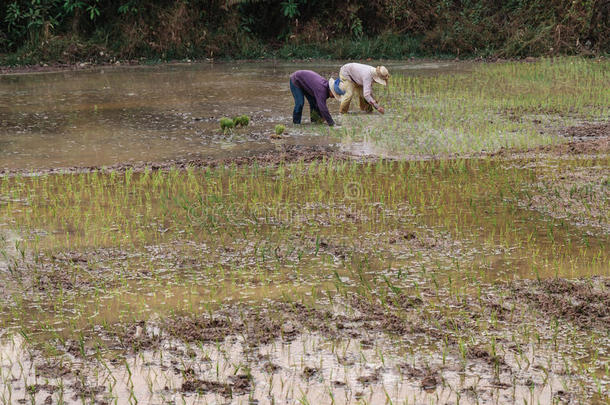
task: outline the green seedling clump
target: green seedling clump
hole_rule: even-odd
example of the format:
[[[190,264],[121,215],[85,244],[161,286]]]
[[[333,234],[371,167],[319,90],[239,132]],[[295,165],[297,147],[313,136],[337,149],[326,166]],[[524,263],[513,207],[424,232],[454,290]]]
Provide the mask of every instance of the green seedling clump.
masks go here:
[[[311,122],[316,124],[320,124],[324,123],[324,120],[320,114],[316,111],[311,111],[310,116]]]
[[[281,124],[279,124],[275,126],[275,134],[279,136],[280,135],[282,135],[285,131],[285,126]]]
[[[226,132],[234,128],[235,126],[235,121],[229,118],[224,117],[220,119],[220,126],[223,131]]]
[[[250,121],[250,117],[247,115],[242,115],[234,118],[233,120],[236,126],[240,126],[245,127],[249,125]]]

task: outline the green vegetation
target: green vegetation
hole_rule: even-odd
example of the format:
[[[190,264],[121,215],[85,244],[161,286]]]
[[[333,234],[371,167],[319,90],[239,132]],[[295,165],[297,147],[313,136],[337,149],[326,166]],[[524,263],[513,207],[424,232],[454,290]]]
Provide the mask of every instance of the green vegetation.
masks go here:
[[[242,115],[234,118],[233,119],[226,117],[221,118],[219,122],[220,122],[220,127],[223,131],[225,133],[232,131],[235,128],[239,126],[243,127],[247,127],[250,122],[250,117],[246,115]]]
[[[40,247],[56,249],[60,251],[93,247],[142,247],[149,243],[162,243],[186,237],[200,242],[221,244],[233,235],[269,238],[274,244],[293,239],[291,235],[330,237],[347,242],[352,238],[396,230],[408,224],[435,228],[440,226],[457,238],[489,240],[490,244],[516,245],[525,248],[543,243],[525,231],[514,228],[520,223],[533,229],[547,224],[532,222],[532,213],[518,211],[515,204],[533,197],[524,189],[537,180],[536,171],[518,169],[489,161],[456,160],[444,162],[398,163],[380,161],[375,163],[329,162],[271,167],[233,167],[211,170],[193,169],[120,174],[96,172],[86,174],[5,178],[0,181],[0,193],[3,197],[3,211],[11,220],[11,227],[21,235],[33,235],[22,244],[35,251]],[[547,266],[546,275],[552,274],[560,260],[572,260],[570,252],[578,246],[556,246],[551,257],[546,257],[538,264]],[[608,165],[607,159],[575,162],[565,168],[572,172],[579,166],[590,172],[594,167]],[[344,218],[350,210],[361,219],[352,224]],[[309,225],[310,220],[327,223],[321,230],[318,225]],[[588,249],[595,257],[598,249],[589,243]],[[558,232],[568,231],[567,224],[558,225]],[[608,201],[599,201],[601,212]],[[405,217],[395,217],[397,212],[405,212]],[[43,228],[46,236],[35,236]],[[380,211],[371,211],[380,204]],[[485,234],[477,236],[482,228]]]
[[[220,119],[220,126],[223,131],[225,133],[231,130],[236,126],[236,122],[232,119],[230,118],[224,117]]]
[[[381,152],[390,150],[395,155],[428,155],[496,151],[502,148],[525,148],[557,142],[561,139],[552,133],[559,128],[581,122],[604,121],[610,114],[610,64],[607,60],[593,61],[577,58],[554,58],[526,64],[516,62],[475,65],[472,72],[424,77],[394,75],[387,89],[377,88],[381,104],[388,106],[388,114],[374,116],[348,115],[343,117],[343,126],[335,132],[347,140],[366,140],[379,147]]]
[[[387,0],[374,3],[359,0],[347,7],[337,7],[331,3],[314,0],[292,0],[261,6],[257,0],[242,0],[210,3],[197,0],[189,2],[143,2],[139,0],[100,2],[96,0],[9,0],[0,5],[0,54],[5,53],[2,64],[31,64],[39,62],[110,62],[120,59],[145,58],[155,60],[183,58],[257,58],[264,57],[297,58],[404,58],[412,56],[440,56],[444,55],[516,57],[534,55],[610,53],[610,28],[607,2],[596,0],[547,2],[539,0],[496,2],[490,0],[463,2],[438,0],[430,2],[418,0],[404,3]]]
[[[285,126],[281,124],[279,124],[275,126],[274,131],[275,129],[275,134],[279,136],[283,134],[285,131]]]
[[[247,115],[240,115],[242,116],[234,117],[233,120],[236,126],[239,126],[246,127],[249,125],[250,121],[250,117]]]

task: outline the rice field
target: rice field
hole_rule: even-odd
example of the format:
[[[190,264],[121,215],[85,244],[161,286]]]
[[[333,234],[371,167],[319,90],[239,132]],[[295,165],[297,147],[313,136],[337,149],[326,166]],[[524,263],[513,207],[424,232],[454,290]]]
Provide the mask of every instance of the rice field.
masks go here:
[[[364,141],[370,144],[375,152],[389,157],[400,158],[420,156],[451,156],[494,151],[505,148],[521,149],[561,142],[556,133],[562,127],[594,122],[607,122],[610,112],[610,62],[570,58],[558,58],[532,63],[513,62],[477,65],[469,72],[424,77],[405,75],[394,75],[387,89],[378,89],[382,105],[387,104],[389,112],[382,116],[350,115],[338,131],[345,142]]]
[[[349,114],[332,133],[341,144],[364,143],[384,156],[350,157],[334,154],[273,162],[250,160],[211,165],[101,167],[61,173],[14,171],[0,177],[0,404],[149,404],[174,403],[201,404],[520,404],[607,403],[610,399],[610,160],[607,144],[609,94],[607,60],[558,59],[527,63],[480,64],[471,72],[430,76],[395,74],[382,102],[388,106],[386,116]],[[320,126],[303,128],[314,137]]]

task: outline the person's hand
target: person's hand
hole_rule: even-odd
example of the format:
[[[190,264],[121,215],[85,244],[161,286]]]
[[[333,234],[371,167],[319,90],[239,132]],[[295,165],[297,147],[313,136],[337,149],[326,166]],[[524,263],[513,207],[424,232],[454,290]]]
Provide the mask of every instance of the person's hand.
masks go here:
[[[382,114],[386,113],[385,112],[385,110],[381,105],[378,109],[378,111]]]

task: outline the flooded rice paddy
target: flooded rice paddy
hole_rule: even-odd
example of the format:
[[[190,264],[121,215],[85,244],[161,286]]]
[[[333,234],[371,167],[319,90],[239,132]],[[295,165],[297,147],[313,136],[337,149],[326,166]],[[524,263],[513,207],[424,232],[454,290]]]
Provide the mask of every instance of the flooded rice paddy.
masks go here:
[[[596,61],[568,60],[530,64],[390,64],[395,86],[379,92],[389,107],[386,116],[354,114],[340,118],[342,126],[330,131],[318,125],[291,126],[283,140],[268,139],[274,124],[290,122],[291,99],[284,82],[296,65],[255,64],[162,66],[0,77],[2,133],[0,205],[0,403],[205,403],[284,404],[606,403],[610,398],[610,159],[608,152],[607,90],[594,90],[587,99],[578,92],[608,80]],[[529,83],[544,96],[481,96],[472,74],[510,91]],[[253,125],[225,135],[218,127],[219,117],[250,114]],[[556,84],[547,75],[575,75],[579,81],[562,84],[563,95],[553,101],[546,98]],[[305,65],[330,75],[341,64]],[[457,92],[469,92],[471,97],[455,107]]]
[[[288,84],[289,73],[302,68],[314,69],[327,77],[338,76],[338,65],[329,63],[304,66],[298,64],[265,62],[245,64],[194,64],[121,68],[106,67],[84,71],[69,71],[28,75],[20,74],[0,76],[0,128],[2,135],[0,154],[0,169],[41,169],[78,166],[109,166],[126,163],[171,161],[189,158],[221,158],[243,156],[276,149],[269,137],[277,123],[291,123],[293,101]],[[419,76],[445,72],[469,70],[469,64],[433,63],[389,64],[397,71],[407,71]],[[337,139],[290,126],[284,143],[304,145],[326,145],[336,143]],[[228,135],[223,134],[218,125],[219,118],[241,115],[248,114],[253,124],[245,130],[237,130]],[[333,109],[338,112],[338,105],[332,105]]]

